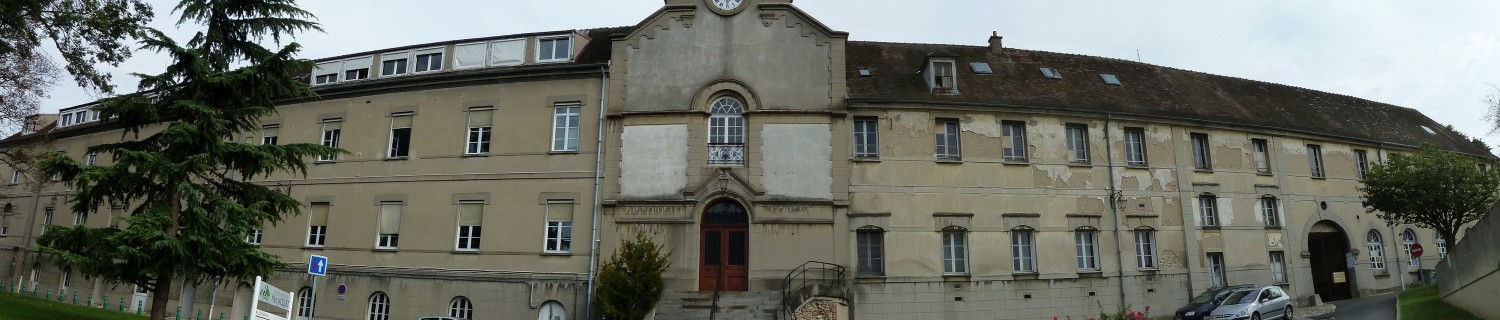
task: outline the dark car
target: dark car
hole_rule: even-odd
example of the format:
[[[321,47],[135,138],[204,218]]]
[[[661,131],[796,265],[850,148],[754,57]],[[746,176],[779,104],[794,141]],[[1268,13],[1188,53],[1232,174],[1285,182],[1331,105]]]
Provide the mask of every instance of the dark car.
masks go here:
[[[1177,320],[1198,320],[1207,319],[1209,315],[1215,308],[1221,304],[1228,295],[1236,291],[1254,288],[1254,285],[1238,285],[1235,286],[1211,288],[1202,293],[1191,300],[1188,305],[1176,310],[1172,319]]]

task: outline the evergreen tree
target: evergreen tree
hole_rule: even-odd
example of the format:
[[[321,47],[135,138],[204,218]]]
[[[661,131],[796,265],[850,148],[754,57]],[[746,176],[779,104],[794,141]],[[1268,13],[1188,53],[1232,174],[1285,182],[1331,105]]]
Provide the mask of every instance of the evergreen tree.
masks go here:
[[[114,282],[141,285],[152,292],[151,319],[166,319],[174,280],[201,281],[218,277],[243,278],[269,274],[288,264],[244,240],[251,231],[300,212],[300,203],[286,194],[246,180],[287,172],[305,175],[308,157],[344,152],[314,144],[258,145],[238,142],[237,135],[258,130],[258,119],[275,113],[275,101],[314,95],[306,82],[296,79],[312,68],[312,62],[293,57],[301,47],[293,42],[272,51],[259,43],[268,39],[279,45],[281,38],[303,30],[321,30],[311,14],[296,7],[293,0],[182,0],[173,10],[182,13],[178,25],[193,23],[205,27],[184,46],[156,30],[147,31],[142,47],[169,55],[173,62],[159,75],[135,75],[140,78],[139,92],[100,101],[100,112],[105,125],[121,128],[123,142],[92,146],[87,151],[109,156],[114,162],[107,166],[88,166],[58,154],[39,163],[44,172],[59,174],[73,189],[73,211],[92,212],[101,207],[133,205],[125,228],[50,227],[38,240],[43,251],[61,258],[80,272]]]
[[[663,274],[670,265],[670,252],[663,252],[663,248],[655,243],[643,232],[638,232],[633,240],[627,240],[621,246],[601,267],[599,275],[599,285],[596,301],[601,319],[622,319],[633,320],[644,319],[660,299],[664,288]]]

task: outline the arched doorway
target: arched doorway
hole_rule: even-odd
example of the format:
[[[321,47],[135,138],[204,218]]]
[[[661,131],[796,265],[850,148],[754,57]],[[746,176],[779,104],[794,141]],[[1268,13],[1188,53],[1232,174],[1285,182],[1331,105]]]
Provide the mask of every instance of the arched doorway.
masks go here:
[[[1354,281],[1353,268],[1350,267],[1349,240],[1343,229],[1333,222],[1325,220],[1317,222],[1310,230],[1307,239],[1309,258],[1315,293],[1325,302],[1348,299],[1353,296]]]
[[[700,237],[700,291],[748,291],[748,216],[744,207],[735,201],[721,200],[708,206],[703,215]]]

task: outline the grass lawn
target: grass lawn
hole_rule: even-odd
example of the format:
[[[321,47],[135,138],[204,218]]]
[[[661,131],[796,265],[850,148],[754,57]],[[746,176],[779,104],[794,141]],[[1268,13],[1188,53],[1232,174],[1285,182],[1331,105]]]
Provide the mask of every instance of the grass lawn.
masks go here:
[[[1399,294],[1400,320],[1414,320],[1435,319],[1450,320],[1479,319],[1466,311],[1451,305],[1440,298],[1437,286],[1427,285],[1409,289]]]
[[[101,309],[52,301],[9,293],[0,293],[0,320],[50,320],[54,319],[61,320],[67,319],[88,320],[143,320],[147,317],[113,311],[106,311]]]

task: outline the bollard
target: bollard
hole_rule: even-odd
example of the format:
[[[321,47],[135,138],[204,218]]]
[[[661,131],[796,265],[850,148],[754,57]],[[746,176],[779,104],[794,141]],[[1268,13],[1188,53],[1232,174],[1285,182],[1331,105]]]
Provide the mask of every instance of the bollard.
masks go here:
[[[107,310],[109,310],[107,294],[106,296],[102,298],[102,309]]]
[[[219,319],[222,320],[226,320],[226,314],[223,312],[222,311]]]
[[[202,311],[201,309],[197,309],[197,310],[195,318],[197,320],[203,320],[202,315]]]
[[[87,303],[89,307],[94,307],[94,305],[92,303],[92,293],[87,299]]]
[[[44,295],[44,300],[50,300],[51,298],[52,289],[50,287],[47,291],[45,297]]]
[[[77,305],[77,294],[75,291],[72,296],[72,301],[70,302],[74,305]]]
[[[175,320],[181,320],[181,316],[180,311],[181,313],[182,307],[178,305],[177,310],[175,316]]]
[[[7,290],[7,284],[9,283],[4,282],[0,282],[0,292],[10,293]]]
[[[137,312],[137,315],[140,315],[143,311],[143,305],[144,301],[142,301],[138,303],[138,304],[136,312]]]

